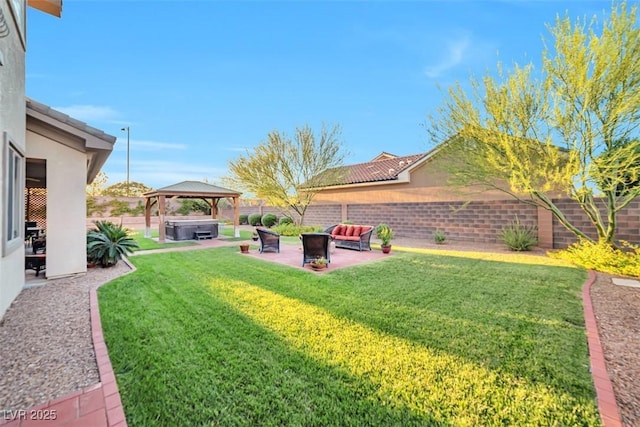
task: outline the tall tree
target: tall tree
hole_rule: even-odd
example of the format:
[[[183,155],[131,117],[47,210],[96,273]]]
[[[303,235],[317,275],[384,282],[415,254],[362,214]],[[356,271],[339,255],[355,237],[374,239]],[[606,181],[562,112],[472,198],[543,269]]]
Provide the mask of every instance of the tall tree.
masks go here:
[[[100,196],[104,190],[106,186],[108,180],[108,176],[101,170],[96,176],[92,182],[86,186],[86,194],[89,196]]]
[[[515,66],[507,73],[499,63],[497,77],[489,75],[480,80],[472,78],[469,96],[459,83],[449,89],[443,104],[432,118],[431,135],[440,141],[453,135],[442,151],[449,156],[453,183],[459,185],[477,184],[500,189],[521,200],[549,209],[560,222],[579,237],[590,240],[585,231],[569,220],[548,195],[559,190],[575,200],[596,228],[599,241],[614,245],[617,214],[640,194],[640,186],[629,184],[637,181],[640,174],[640,142],[638,138],[640,111],[640,31],[636,24],[637,6],[630,7],[625,2],[613,6],[610,16],[599,25],[595,17],[591,21],[577,20],[573,25],[568,15],[556,19],[555,26],[547,26],[554,41],[543,50],[541,74],[534,74],[534,65]]]
[[[141,197],[145,193],[153,190],[153,188],[147,186],[142,183],[131,181],[129,183],[125,182],[116,183],[104,189],[102,194],[106,196],[123,197]]]
[[[231,186],[243,189],[272,205],[278,207],[285,214],[303,223],[305,213],[320,186],[331,184],[337,178],[331,173],[323,173],[329,170],[339,171],[345,156],[343,145],[339,139],[341,133],[338,125],[328,129],[324,126],[317,137],[308,125],[296,129],[293,139],[288,138],[285,134],[276,130],[269,133],[267,139],[250,152],[234,161],[229,162],[230,177],[225,180]]]

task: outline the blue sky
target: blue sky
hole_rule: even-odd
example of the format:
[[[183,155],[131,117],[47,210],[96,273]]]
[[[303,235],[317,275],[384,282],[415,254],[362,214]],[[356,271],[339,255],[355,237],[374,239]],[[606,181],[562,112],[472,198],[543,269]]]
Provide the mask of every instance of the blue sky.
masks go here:
[[[382,151],[403,155],[425,152],[432,147],[426,131],[427,117],[442,101],[441,88],[495,70],[496,63],[539,63],[543,46],[542,37],[550,38],[545,26],[567,11],[572,18],[597,15],[610,11],[610,1],[238,1],[161,1],[65,0],[61,20],[28,8],[27,95],[119,138],[104,170],[111,184],[126,180],[126,134],[120,128],[130,126],[130,179],[157,188],[185,180],[209,180],[217,183],[227,172],[227,164],[266,139],[268,133],[275,129],[292,136],[296,127],[308,124],[318,131],[323,124],[341,126],[344,148],[350,152],[346,163],[367,162]]]

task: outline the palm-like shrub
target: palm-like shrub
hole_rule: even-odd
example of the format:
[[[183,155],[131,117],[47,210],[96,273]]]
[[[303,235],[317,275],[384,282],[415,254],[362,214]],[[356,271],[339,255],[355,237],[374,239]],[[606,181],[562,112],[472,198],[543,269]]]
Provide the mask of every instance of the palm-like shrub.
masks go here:
[[[133,250],[139,247],[137,243],[133,238],[129,236],[128,231],[121,225],[117,225],[108,221],[95,221],[96,228],[87,232],[87,256],[88,260],[94,261],[105,267],[114,266],[125,255],[133,252]]]
[[[381,246],[386,247],[390,246],[390,242],[394,236],[394,232],[389,225],[382,223],[376,227],[375,231],[377,236],[381,241]]]
[[[520,223],[517,217],[513,223],[503,227],[498,237],[505,244],[513,251],[528,251],[538,243],[537,236],[537,228],[534,226],[525,225]]]

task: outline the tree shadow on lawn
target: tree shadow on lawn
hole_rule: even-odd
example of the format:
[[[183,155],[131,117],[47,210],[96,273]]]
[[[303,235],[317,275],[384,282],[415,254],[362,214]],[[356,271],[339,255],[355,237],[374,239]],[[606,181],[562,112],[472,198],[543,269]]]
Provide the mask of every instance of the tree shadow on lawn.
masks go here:
[[[337,318],[344,319],[386,335],[408,341],[432,351],[456,356],[499,374],[525,379],[529,383],[552,387],[560,394],[567,394],[577,401],[590,401],[593,397],[591,378],[583,364],[587,364],[584,329],[562,319],[576,317],[568,296],[576,297],[575,283],[580,283],[582,272],[571,269],[529,269],[515,268],[508,263],[490,262],[489,267],[484,267],[484,277],[477,277],[481,261],[438,256],[410,255],[384,261],[381,268],[370,266],[354,267],[319,276],[239,256],[227,248],[178,254],[164,254],[173,257],[155,263],[154,279],[159,284],[167,280],[175,282],[224,283],[240,282],[323,310]],[[536,297],[538,292],[521,294],[511,290],[508,286],[492,287],[495,277],[505,277],[518,284],[509,286],[538,288],[543,298],[530,302],[527,297]],[[543,281],[531,281],[531,276],[547,274],[557,281],[557,292],[551,292]],[[181,265],[181,280],[176,280],[175,271],[163,278],[167,265]],[[522,276],[529,279],[524,285],[518,282]],[[179,297],[189,299],[182,288]]]
[[[429,414],[419,413],[401,405],[392,405],[381,396],[376,396],[377,387],[362,377],[352,375],[293,349],[277,335],[237,311],[226,303],[214,298],[206,287],[186,289],[148,275],[143,278],[136,272],[99,289],[103,328],[127,417],[129,426],[167,425],[354,425],[424,425],[443,426],[450,425]]]
[[[587,274],[583,270],[568,267],[481,260],[456,256],[420,254],[396,254],[396,258],[378,262],[374,265],[356,266],[330,272],[324,277],[308,274],[302,279],[292,278],[290,269],[276,265],[251,263],[236,271],[220,272],[216,274],[236,280],[240,279],[269,290],[325,309],[331,313],[434,349],[457,355],[473,362],[536,382],[548,384],[574,395],[591,396],[593,392],[592,378],[588,370],[589,363],[580,291]]]

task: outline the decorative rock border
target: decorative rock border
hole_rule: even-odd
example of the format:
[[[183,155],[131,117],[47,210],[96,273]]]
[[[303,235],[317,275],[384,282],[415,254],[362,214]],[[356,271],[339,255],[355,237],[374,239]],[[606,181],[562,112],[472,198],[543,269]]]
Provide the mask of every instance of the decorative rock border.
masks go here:
[[[590,270],[588,279],[583,286],[582,294],[584,310],[585,323],[589,350],[591,371],[596,391],[598,406],[602,422],[605,427],[620,427],[622,424],[620,415],[610,379],[607,370],[603,351],[598,331],[597,324],[590,293],[591,287],[596,279],[596,273]]]

